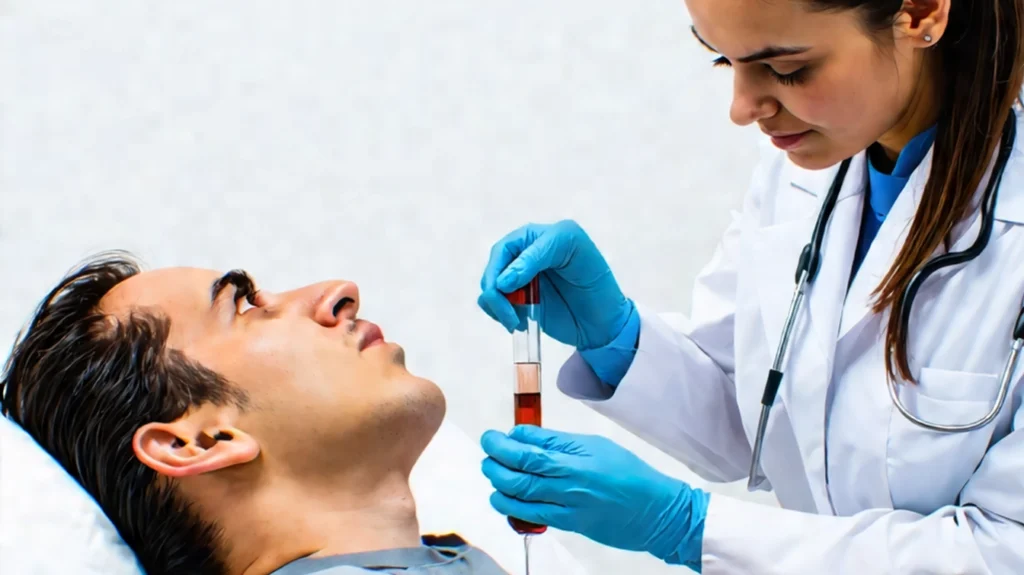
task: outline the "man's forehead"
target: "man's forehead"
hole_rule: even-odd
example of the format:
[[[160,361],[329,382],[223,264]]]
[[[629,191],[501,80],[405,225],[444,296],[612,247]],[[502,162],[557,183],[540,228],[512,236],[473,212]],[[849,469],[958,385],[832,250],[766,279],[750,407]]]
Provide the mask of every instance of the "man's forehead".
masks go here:
[[[211,285],[220,275],[217,271],[197,268],[177,267],[143,272],[120,283],[104,296],[100,303],[100,308],[106,313],[118,315],[138,307],[157,307],[170,316],[176,316],[182,313],[202,312],[209,309]]]

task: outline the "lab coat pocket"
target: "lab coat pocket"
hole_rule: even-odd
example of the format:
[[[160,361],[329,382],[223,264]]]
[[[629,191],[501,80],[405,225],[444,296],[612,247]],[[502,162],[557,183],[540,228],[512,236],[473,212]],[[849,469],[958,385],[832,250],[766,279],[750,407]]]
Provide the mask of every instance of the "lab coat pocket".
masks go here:
[[[886,456],[890,494],[894,508],[928,514],[945,505],[955,504],[959,493],[984,457],[992,434],[993,424],[972,431],[953,433],[925,429],[910,421],[893,406],[890,419]],[[999,379],[997,375],[930,368],[923,368],[917,384],[899,385],[900,398],[907,410],[919,419],[936,424],[962,425],[982,419],[992,407],[998,395]]]

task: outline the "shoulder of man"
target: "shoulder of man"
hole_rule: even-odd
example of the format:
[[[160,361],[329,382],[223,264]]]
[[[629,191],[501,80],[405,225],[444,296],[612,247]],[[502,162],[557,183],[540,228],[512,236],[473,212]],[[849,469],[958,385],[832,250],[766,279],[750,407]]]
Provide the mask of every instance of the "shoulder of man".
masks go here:
[[[458,535],[452,534],[443,535],[425,535],[421,537],[424,546],[434,551],[434,557],[419,565],[404,554],[410,550],[383,550],[372,554],[373,558],[368,558],[366,554],[361,554],[357,565],[343,557],[325,558],[313,562],[307,561],[296,562],[281,569],[274,575],[365,575],[370,573],[381,574],[412,575],[509,575],[495,560],[482,550],[471,545]]]
[[[481,549],[470,544],[459,535],[453,533],[441,535],[425,535],[421,537],[424,544],[461,560],[452,566],[450,573],[454,575],[509,575],[491,556]],[[449,573],[443,568],[439,568],[438,574]],[[432,570],[426,573],[434,574]]]

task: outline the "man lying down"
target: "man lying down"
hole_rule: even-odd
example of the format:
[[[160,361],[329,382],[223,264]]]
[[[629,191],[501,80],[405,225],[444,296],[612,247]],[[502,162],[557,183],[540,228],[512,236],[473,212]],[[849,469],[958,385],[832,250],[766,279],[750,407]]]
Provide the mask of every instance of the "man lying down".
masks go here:
[[[129,255],[113,253],[98,256],[64,279],[47,295],[13,350],[0,383],[4,412],[28,431],[97,500],[149,574],[328,575],[374,572],[433,575],[506,573],[486,554],[455,536],[421,537],[409,481],[413,466],[442,422],[446,404],[438,386],[405,370],[403,349],[384,340],[377,326],[357,317],[361,296],[352,281],[328,281],[282,293],[261,292],[245,272],[174,268],[143,272]]]

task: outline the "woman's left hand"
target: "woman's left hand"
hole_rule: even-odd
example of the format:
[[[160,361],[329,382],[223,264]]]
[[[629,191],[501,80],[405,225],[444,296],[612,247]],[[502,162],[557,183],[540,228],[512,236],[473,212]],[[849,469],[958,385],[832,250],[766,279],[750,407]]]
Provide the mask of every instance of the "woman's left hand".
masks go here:
[[[648,552],[670,563],[683,563],[699,570],[704,519],[710,495],[658,472],[635,455],[608,439],[598,436],[572,434],[531,426],[518,426],[508,435],[492,430],[484,434],[480,443],[489,457],[483,461],[482,470],[497,491],[491,498],[491,505],[502,514],[533,523],[582,534],[600,543],[622,549]]]

